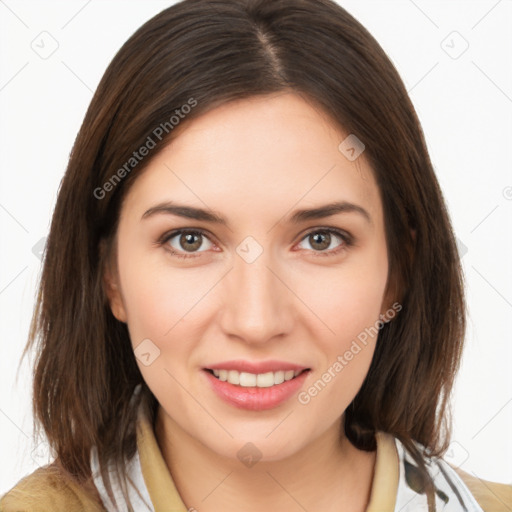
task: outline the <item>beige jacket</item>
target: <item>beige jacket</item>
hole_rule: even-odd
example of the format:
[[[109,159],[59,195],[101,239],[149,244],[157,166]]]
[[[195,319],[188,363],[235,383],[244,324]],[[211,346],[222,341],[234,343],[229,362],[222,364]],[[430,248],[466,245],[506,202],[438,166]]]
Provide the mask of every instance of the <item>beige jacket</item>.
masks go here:
[[[106,512],[95,485],[91,483],[84,487],[79,486],[60,473],[56,466],[52,464],[38,469],[23,479],[0,499],[0,512]],[[187,512],[187,508],[181,499],[157,443],[153,429],[148,419],[143,417],[139,421],[137,431],[137,444],[143,478],[155,512]],[[393,436],[379,432],[377,436],[377,449],[376,462],[370,500],[366,512],[394,512],[397,498],[397,491],[399,483],[399,458]],[[483,481],[460,470],[456,471],[485,512],[512,512],[512,486]]]

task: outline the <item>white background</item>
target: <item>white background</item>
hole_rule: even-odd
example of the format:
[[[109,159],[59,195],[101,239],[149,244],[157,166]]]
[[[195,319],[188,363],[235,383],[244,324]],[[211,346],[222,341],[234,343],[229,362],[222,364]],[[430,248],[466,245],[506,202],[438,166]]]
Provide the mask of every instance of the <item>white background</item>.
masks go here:
[[[373,34],[391,58],[403,78],[421,120],[429,150],[450,211],[460,246],[466,277],[470,314],[466,350],[454,397],[454,441],[446,459],[481,478],[512,484],[512,380],[511,376],[512,260],[512,4],[510,0],[433,1],[417,0],[376,1],[342,0],[341,4]],[[27,335],[40,268],[36,244],[46,236],[58,186],[65,170],[69,153],[89,102],[106,67],[124,41],[145,21],[172,3],[160,1],[37,1],[0,0],[1,67],[0,72],[0,167],[0,218],[1,238],[0,271],[0,495],[45,461],[31,443],[30,368],[23,364],[16,382],[16,370]],[[34,49],[48,51],[59,44],[55,52],[43,60]]]

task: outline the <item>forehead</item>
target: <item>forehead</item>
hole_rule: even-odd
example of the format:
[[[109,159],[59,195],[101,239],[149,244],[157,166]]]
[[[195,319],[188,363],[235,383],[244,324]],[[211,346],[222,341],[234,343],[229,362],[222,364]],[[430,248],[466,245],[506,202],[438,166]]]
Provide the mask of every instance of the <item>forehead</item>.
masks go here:
[[[280,93],[272,95],[239,100],[220,106],[182,126],[173,140],[156,155],[141,175],[135,181],[126,199],[129,204],[140,203],[140,208],[149,207],[151,203],[177,198],[202,207],[207,206],[229,218],[234,213],[240,218],[271,209],[282,215],[289,209],[316,205],[322,203],[343,200],[361,204],[375,217],[380,215],[380,198],[372,170],[364,158],[364,152],[356,161],[351,161],[337,148],[347,136],[320,108],[295,93]]]

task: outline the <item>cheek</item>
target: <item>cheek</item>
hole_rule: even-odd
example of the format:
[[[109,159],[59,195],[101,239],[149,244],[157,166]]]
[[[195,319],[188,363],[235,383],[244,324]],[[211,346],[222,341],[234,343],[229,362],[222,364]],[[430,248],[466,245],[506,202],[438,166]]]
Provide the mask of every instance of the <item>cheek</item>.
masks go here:
[[[317,293],[311,307],[316,309],[323,321],[329,328],[322,329],[325,334],[315,336],[316,344],[323,356],[321,363],[305,384],[303,391],[297,397],[299,403],[307,409],[310,419],[321,415],[328,422],[334,422],[352,401],[359,390],[368,372],[374,353],[379,330],[379,317],[386,280],[386,272],[375,271],[360,274],[352,272],[345,275],[341,271],[339,279],[327,279],[323,282],[325,293]]]
[[[304,287],[300,293],[308,299],[307,305],[322,321],[322,334],[313,334],[317,345],[324,357],[320,366],[305,386],[303,393],[297,397],[302,405],[309,405],[309,410],[328,415],[333,420],[342,413],[358,392],[368,372],[373,356],[380,326],[378,322],[387,280],[387,261],[386,252],[381,245],[375,244],[374,250],[359,254],[349,259],[337,269],[326,272],[316,272],[313,277],[308,278],[309,294]]]
[[[119,272],[122,285],[123,295],[132,342],[136,344],[140,338],[149,338],[162,341],[170,331],[176,328],[178,323],[204,298],[213,283],[213,276],[172,267],[160,254],[154,258],[144,255],[140,258],[133,252],[127,256],[119,258]]]
[[[192,363],[191,355],[196,347],[193,323],[188,322],[187,314],[194,314],[194,307],[211,286],[197,276],[154,262],[149,258],[142,262],[142,258],[130,257],[120,261],[119,270],[127,316],[128,330],[139,368],[145,381],[160,402],[164,402],[168,393],[172,395],[172,409],[176,411],[186,410],[187,396],[182,394],[178,382],[185,382]],[[147,366],[140,357],[140,353],[150,353],[151,360]]]
[[[382,308],[387,279],[387,259],[385,253],[371,253],[360,259],[355,257],[336,268],[318,270],[310,272],[306,281],[303,276],[297,279],[297,294],[302,298],[309,309],[321,320],[327,334],[323,339],[337,340],[335,344],[337,349],[341,349],[367,327],[373,326],[379,318]]]

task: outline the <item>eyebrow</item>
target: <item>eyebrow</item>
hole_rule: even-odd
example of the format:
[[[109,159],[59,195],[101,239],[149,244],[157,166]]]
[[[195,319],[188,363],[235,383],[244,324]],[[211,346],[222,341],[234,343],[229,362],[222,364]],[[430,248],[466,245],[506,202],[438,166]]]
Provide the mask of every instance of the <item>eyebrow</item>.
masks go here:
[[[372,220],[369,213],[361,206],[345,201],[339,201],[308,209],[302,209],[294,211],[285,222],[292,224],[298,224],[306,221],[326,218],[341,213],[357,213],[364,217],[367,222],[371,224]],[[209,222],[220,225],[228,226],[229,224],[227,220],[211,211],[206,209],[183,205],[168,201],[159,204],[149,209],[143,214],[142,219],[150,217],[157,214],[168,214],[195,220]]]

